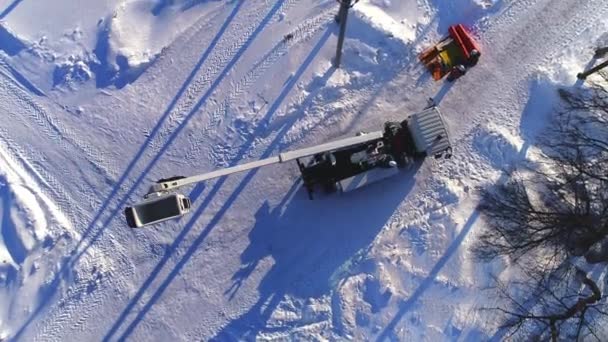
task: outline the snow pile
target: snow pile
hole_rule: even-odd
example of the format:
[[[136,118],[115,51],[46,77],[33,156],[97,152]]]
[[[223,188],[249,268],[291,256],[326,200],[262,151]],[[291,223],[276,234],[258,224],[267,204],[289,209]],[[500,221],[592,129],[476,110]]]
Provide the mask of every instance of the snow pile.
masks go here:
[[[93,74],[86,62],[74,56],[70,56],[67,60],[61,63],[54,69],[53,76],[53,86],[57,86],[64,85],[73,90],[76,90],[78,85],[85,83],[93,77]]]
[[[35,82],[37,86],[46,91],[54,88],[75,91],[85,84],[92,78],[97,78],[96,87],[106,87],[110,85],[121,87],[135,80],[183,30],[194,24],[200,17],[216,7],[214,3],[207,4],[187,0],[171,1],[141,0],[105,0],[85,4],[69,1],[56,1],[52,3],[39,4],[17,1],[4,13],[4,21],[0,26],[0,50],[4,50],[9,56],[17,56],[15,64],[18,70]],[[29,18],[40,18],[33,21]]]
[[[96,53],[101,65],[102,73],[96,76],[101,79],[101,85],[106,83],[104,79],[111,78],[120,87],[137,79],[173,40],[196,21],[198,12],[197,11],[181,13],[185,10],[194,6],[180,3],[170,5],[166,2],[160,4],[156,1],[148,0],[135,0],[122,3],[113,11],[112,15],[101,24],[97,42]]]
[[[63,241],[73,239],[69,235],[72,229],[68,220],[58,209],[52,201],[36,187],[35,181],[8,156],[5,151],[0,150],[0,218],[0,301],[3,305],[0,311],[0,336],[10,334],[10,324],[14,322],[24,322],[28,316],[28,308],[35,308],[41,299],[40,294],[44,292],[45,283],[54,270],[53,259],[49,254],[55,254],[55,246],[63,244]]]
[[[414,14],[418,11],[416,7],[411,8],[411,3],[407,2],[401,2],[396,1],[392,2],[389,0],[369,0],[360,2],[354,9],[357,14],[365,18],[371,25],[378,26],[382,30],[395,37],[407,43],[413,41],[416,35],[416,29],[418,22],[416,21],[421,20]],[[404,11],[407,5],[414,13]],[[407,13],[407,16],[400,13],[402,12]],[[393,13],[392,15],[388,13]]]

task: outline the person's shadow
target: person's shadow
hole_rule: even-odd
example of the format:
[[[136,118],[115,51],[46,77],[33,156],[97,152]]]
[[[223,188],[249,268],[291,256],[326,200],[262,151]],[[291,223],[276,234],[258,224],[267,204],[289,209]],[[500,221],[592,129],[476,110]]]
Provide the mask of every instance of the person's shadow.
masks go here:
[[[257,287],[261,298],[245,314],[230,322],[212,340],[218,341],[254,339],[258,333],[272,330],[267,324],[274,310],[285,297],[300,299],[317,298],[329,293],[344,276],[357,267],[356,256],[367,248],[411,190],[415,182],[415,175],[420,164],[397,175],[349,193],[334,194],[310,201],[298,182],[286,196],[283,202],[273,208],[266,201],[256,213],[256,223],[249,234],[250,244],[241,254],[242,266],[233,276],[233,284],[225,293],[229,298],[233,297],[262,259],[271,256],[274,264]]]

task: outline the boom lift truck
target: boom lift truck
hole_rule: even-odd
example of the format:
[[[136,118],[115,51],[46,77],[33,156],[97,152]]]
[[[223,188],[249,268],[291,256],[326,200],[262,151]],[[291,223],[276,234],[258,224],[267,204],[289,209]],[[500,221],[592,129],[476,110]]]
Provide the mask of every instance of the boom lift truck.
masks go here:
[[[281,153],[273,157],[189,177],[179,176],[160,180],[151,186],[143,201],[125,209],[126,222],[133,228],[160,222],[187,214],[191,207],[190,199],[183,195],[171,192],[181,187],[273,164],[286,162],[295,160],[301,173],[304,185],[311,200],[315,189],[320,188],[328,192],[340,191],[346,192],[397,174],[399,170],[427,156],[446,157],[451,156],[451,146],[447,128],[440,112],[436,106],[432,105],[400,122],[386,122],[382,131],[361,133],[356,136],[307,148]]]

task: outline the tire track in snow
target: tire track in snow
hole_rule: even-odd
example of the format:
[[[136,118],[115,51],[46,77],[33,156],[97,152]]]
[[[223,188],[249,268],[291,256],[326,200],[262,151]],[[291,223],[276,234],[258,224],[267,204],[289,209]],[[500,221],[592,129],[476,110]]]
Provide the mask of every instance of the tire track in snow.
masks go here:
[[[74,224],[71,219],[74,214],[71,197],[63,190],[63,186],[44,168],[39,166],[38,160],[43,164],[44,160],[40,156],[36,157],[33,151],[27,151],[14,141],[6,128],[0,126],[0,139],[8,152],[15,158],[23,170],[25,170],[30,174],[45,193],[50,194],[53,201],[57,203],[61,211],[65,212],[70,224]],[[67,155],[78,155],[73,146],[60,139],[58,141],[58,136],[51,134],[45,120],[41,119],[36,113],[42,107],[33,108],[30,102],[23,100],[27,96],[22,89],[16,87],[9,81],[0,76],[0,88],[6,91],[2,96],[3,103],[10,103],[13,99],[25,112],[32,113],[32,118],[26,118],[24,116],[15,114],[12,110],[8,110],[5,114],[10,118],[7,122],[21,122],[29,127],[29,123],[28,119],[34,120],[38,126],[42,126],[44,136],[49,137],[59,144],[60,149]]]
[[[530,1],[523,2],[521,7],[512,8],[513,15],[501,17],[499,24],[491,25],[487,31],[481,33],[483,44],[487,44],[484,58],[490,62],[481,61],[462,81],[452,95],[462,94],[477,94],[467,105],[460,108],[468,108],[485,101],[496,107],[508,111],[513,109],[504,108],[512,103],[509,99],[521,92],[525,93],[521,87],[526,85],[519,75],[528,75],[551,62],[563,51],[583,32],[605,15],[607,5],[600,1],[588,1],[583,4],[578,1],[572,0],[555,5],[554,0],[538,2],[537,7],[530,8]],[[453,121],[452,135],[456,144],[474,127],[480,124],[480,120],[488,117],[487,113],[466,113],[468,120]],[[531,32],[540,32],[538,39],[521,39],[522,36],[527,36]],[[525,16],[528,20],[515,20],[518,14],[530,12]],[[455,96],[451,96],[445,103],[458,103],[459,99]],[[557,21],[553,18],[568,18],[566,22]],[[514,84],[513,88],[505,88],[502,84]],[[501,41],[505,31],[509,34],[506,40]],[[496,70],[489,69],[495,65],[501,68]],[[510,25],[517,25],[512,29]],[[502,27],[503,23],[507,28]]]
[[[514,76],[530,74],[530,70],[534,70],[552,60],[583,32],[608,12],[608,4],[601,1],[589,1],[582,8],[579,1],[571,0],[565,6],[556,6],[550,1],[545,1],[541,8],[528,15],[528,21],[516,21],[519,27],[504,44],[499,44],[497,37],[491,36],[506,30],[498,25],[493,25],[493,29],[487,33],[490,40],[495,42],[494,47],[499,53],[491,57],[494,61],[488,64],[502,64],[497,61],[510,61],[506,64],[504,69]],[[472,174],[475,170],[457,170],[453,169],[460,167],[474,168],[476,163],[466,163],[458,164],[453,157],[443,168],[439,169],[431,179],[425,179],[425,183],[432,187],[434,193],[438,193],[438,189],[434,189],[438,179],[450,179],[452,174]],[[464,89],[464,92],[472,92],[476,94],[476,99],[490,98],[494,101],[500,102],[521,90],[516,81],[510,81],[505,84],[514,84],[515,89],[505,89],[504,87],[494,90],[484,85],[482,92],[478,89]],[[475,127],[481,126],[479,121],[488,116],[481,112],[476,115],[471,114],[467,125],[454,134],[455,146],[469,146],[472,132],[476,132]],[[538,41],[526,41],[519,39],[523,32],[531,32],[547,30],[547,19],[567,14],[570,19],[564,24],[554,22],[548,33],[544,33]],[[468,82],[470,76],[477,77],[484,75],[476,76],[471,73],[462,79],[468,81],[462,85],[477,84],[474,79]],[[525,2],[525,8],[514,9],[515,13],[529,11],[529,2]],[[396,221],[406,221],[410,214],[406,213],[395,218]],[[518,120],[519,118],[494,116],[494,120]],[[512,22],[510,16],[501,22],[509,26]],[[489,72],[492,82],[500,79],[494,74]],[[513,51],[520,51],[517,57],[509,58]],[[424,209],[416,210],[417,214],[423,213]],[[569,36],[568,40],[563,39],[565,34]],[[477,67],[485,68],[481,62]],[[497,96],[488,96],[488,92]],[[523,70],[517,73],[518,67]],[[499,104],[492,105],[500,108]],[[506,113],[512,112],[507,108]]]
[[[104,159],[94,152],[88,143],[85,143],[69,130],[63,127],[60,123],[56,122],[52,116],[25,90],[10,76],[10,68],[5,61],[3,56],[0,55],[0,73],[4,75],[6,80],[11,81],[2,82],[3,88],[8,89],[16,98],[27,107],[32,109],[29,114],[32,121],[37,123],[40,128],[42,128],[44,135],[49,137],[53,141],[59,144],[62,148],[67,150],[66,145],[70,145],[81,152],[85,157],[89,165],[93,168],[95,172],[103,176],[105,181],[108,183],[112,182],[113,178],[105,168],[101,167],[104,163]]]
[[[361,71],[372,76],[362,82],[357,82],[356,86],[352,84],[340,85],[328,88],[318,95],[330,98],[323,100],[323,109],[315,112],[321,112],[315,119],[316,123],[309,122],[302,127],[297,126],[293,116],[303,112],[297,108],[293,112],[267,123],[267,127],[262,123],[258,123],[257,127],[263,127],[264,132],[257,137],[262,140],[282,128],[284,124],[290,122],[294,129],[292,135],[296,135],[299,141],[307,136],[305,135],[325,122],[342,122],[347,117],[352,121],[349,125],[338,132],[332,131],[332,136],[326,139],[331,139],[343,136],[345,132],[349,132],[361,113],[366,111],[382,88],[384,84],[404,70],[410,59],[392,58],[408,47],[408,43],[393,38],[390,44],[381,46],[377,51],[378,54],[382,53],[391,55],[373,66],[374,70],[368,69]],[[208,152],[209,159],[213,161],[215,165],[225,165],[228,160],[234,160],[239,149],[232,144],[220,141],[212,145]],[[369,27],[375,32],[373,37],[366,37],[360,42],[374,48],[378,42],[374,39],[384,39],[387,33],[375,27]],[[299,108],[304,100],[307,106],[316,106],[317,104],[309,93],[302,96],[294,94],[296,98],[290,105]],[[196,154],[201,148],[197,145],[189,151],[186,158],[195,158],[201,155]],[[348,88],[349,97],[335,98],[341,91]],[[339,108],[332,112],[327,110],[332,103],[340,103]],[[218,137],[202,137],[201,141],[209,139],[217,142]],[[348,73],[353,72],[347,68],[354,68],[347,63],[343,66]],[[225,102],[217,112],[221,113],[227,109]],[[314,76],[311,84],[318,82],[321,77]],[[249,136],[256,133],[247,131],[243,133]],[[316,88],[306,90],[317,94]],[[252,122],[262,118],[252,118]],[[263,107],[259,112],[267,110]],[[327,80],[321,82],[323,86]],[[275,108],[269,111],[280,110]],[[355,71],[359,71],[355,65]],[[350,48],[347,43],[346,49]],[[367,22],[362,25],[369,25]],[[265,117],[265,121],[270,119]]]
[[[191,160],[200,158],[202,149],[199,141],[207,141],[211,133],[217,130],[220,123],[226,118],[226,114],[231,102],[238,98],[244,93],[273,65],[283,57],[289,53],[289,49],[306,42],[310,41],[317,33],[323,29],[328,29],[327,25],[333,18],[332,10],[326,10],[321,14],[307,20],[294,29],[289,32],[294,37],[288,40],[283,39],[277,44],[252,67],[247,74],[238,81],[232,85],[231,90],[228,95],[221,100],[220,104],[211,114],[207,115],[208,122],[204,126],[200,132],[200,136],[196,136],[190,140],[189,148],[185,154],[185,160]],[[221,158],[212,154],[209,159],[217,163]]]
[[[253,39],[255,39],[254,34],[260,27],[258,24],[267,12],[267,8],[263,6],[258,8],[251,16],[254,18],[246,21],[251,25],[242,27],[243,33],[230,36],[229,40],[230,44],[229,48],[217,47],[214,51],[218,51],[211,60],[210,65],[204,73],[193,82],[191,87],[189,87],[184,96],[186,98],[185,102],[179,104],[169,117],[169,125],[158,133],[159,139],[152,143],[152,150],[157,153],[161,150],[163,145],[170,137],[173,133],[182,123],[185,118],[189,116],[190,111],[199,103],[201,97],[204,93],[208,99],[214,94],[205,94],[206,89],[213,86],[214,82],[219,74],[234,57],[234,54],[240,51],[242,47]],[[281,5],[279,12],[283,12],[294,6],[299,0],[286,0]],[[240,30],[241,26],[236,28]],[[203,108],[202,105],[199,110]]]
[[[48,114],[46,109],[41,105],[14,80],[7,74],[5,62],[0,57],[0,87],[6,91],[5,96],[9,97],[4,102],[14,101],[27,115],[8,110],[6,114],[10,117],[12,122],[21,122],[35,133],[48,138],[50,142],[57,144],[60,151],[66,151],[62,155],[84,156],[84,164],[88,165],[93,168],[95,174],[102,176],[106,184],[112,183],[112,179],[107,170],[100,166],[104,159],[91,150],[90,146],[77,138],[68,130],[58,123]],[[53,195],[53,199],[66,214],[73,227],[73,217],[80,216],[75,214],[74,207],[74,200],[63,190],[64,186],[57,181],[47,170],[44,166],[46,160],[39,151],[26,151],[21,148],[11,139],[9,134],[4,133],[3,137],[8,149],[18,158],[23,167],[35,176],[39,184],[45,188],[45,192]],[[87,203],[95,203],[96,198],[87,192],[80,192],[85,195]],[[58,165],[62,174],[69,174],[68,165]],[[81,168],[75,160],[70,160],[74,168],[82,173]]]
[[[238,39],[222,40],[217,42],[212,52],[213,56],[209,59],[205,60],[205,64],[211,63],[209,67],[189,84],[176,107],[169,113],[167,121],[174,126],[180,124],[185,115],[194,105],[198,101],[198,97],[205,92],[206,88],[217,75],[234,53],[254,29],[256,24],[266,11],[264,5],[249,13],[246,22],[250,24],[246,28],[247,35],[237,35]],[[38,337],[47,336],[57,336],[65,326],[65,322],[70,321],[77,311],[79,316],[89,317],[101,301],[94,298],[92,305],[83,305],[87,309],[83,311],[79,301],[61,299],[58,304],[59,317],[51,318],[49,327],[47,324]],[[150,144],[153,150],[161,148],[165,142],[166,136],[170,135],[173,128],[171,127],[160,132]],[[118,258],[118,264],[128,264],[128,259],[120,246],[109,246],[114,258]],[[83,282],[70,291],[77,293],[85,293],[87,286],[86,282]],[[107,277],[111,279],[124,278],[124,274]],[[202,26],[197,34],[206,34],[206,28]],[[233,25],[237,31],[242,25],[237,23]],[[98,260],[94,259],[86,263],[98,264]],[[245,2],[241,1],[235,6],[240,6]],[[240,8],[236,8],[233,13],[237,13]],[[227,47],[222,47],[227,43],[231,44]],[[100,256],[109,253],[104,251]],[[95,291],[96,296],[101,291]],[[73,295],[77,298],[84,298]],[[101,229],[103,227],[95,227]]]
[[[247,34],[237,36],[241,39],[231,39],[231,50],[240,49],[232,59],[230,54],[235,52],[230,50],[221,50],[213,60],[213,65],[207,69],[205,73],[189,86],[184,96],[186,100],[178,105],[177,109],[172,110],[169,120],[169,127],[160,132],[157,138],[150,144],[157,153],[157,157],[150,163],[149,168],[153,165],[171,142],[175,130],[181,129],[195,112],[194,108],[208,96],[204,95],[202,99],[197,99],[205,90],[207,94],[212,93],[204,88],[213,77],[212,73],[221,69],[222,63],[230,59],[223,69],[224,74],[230,64],[235,64],[243,50],[255,37],[256,33],[267,24],[258,25],[260,17],[267,13],[267,7],[259,7],[256,20],[248,20],[248,23],[252,23],[247,29]],[[65,322],[72,320],[74,315],[84,306],[86,313],[81,313],[88,316],[94,311],[96,305],[84,305],[76,301],[71,301],[56,310],[60,312],[60,317],[55,317],[45,320],[47,323],[39,336],[57,336],[65,326]],[[123,251],[122,245],[115,245],[106,252],[101,254],[112,253],[114,257],[119,259],[118,264],[127,264],[129,259]],[[269,19],[273,18],[275,12],[284,11],[301,0],[284,0],[279,6],[275,4],[270,12],[274,14]],[[78,293],[85,292],[87,284],[78,284],[73,292]],[[219,75],[217,79],[209,87],[214,88],[223,79],[223,75]],[[95,291],[87,297],[98,296],[100,291]],[[123,274],[107,278],[113,279],[117,277],[123,278]],[[165,141],[159,149],[157,143],[161,141]],[[112,213],[107,223],[114,217]],[[100,303],[100,300],[93,300],[94,303]],[[122,203],[128,198],[123,197]],[[123,288],[118,291],[124,292]],[[113,288],[112,284],[108,285]]]

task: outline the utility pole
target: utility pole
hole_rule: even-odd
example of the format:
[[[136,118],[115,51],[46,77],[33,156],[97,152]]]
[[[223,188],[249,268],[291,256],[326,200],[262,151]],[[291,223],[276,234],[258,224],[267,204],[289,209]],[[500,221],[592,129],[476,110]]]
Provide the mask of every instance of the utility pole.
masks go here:
[[[585,78],[591,74],[596,72],[606,67],[608,67],[608,60],[605,61],[590,69],[581,73],[577,74],[577,78],[584,80]],[[594,57],[597,58],[601,57],[607,53],[608,53],[608,47],[602,47],[604,48],[600,48],[596,49],[596,53],[595,53]]]
[[[346,28],[347,21],[348,11],[358,0],[336,0],[340,3],[340,7],[338,15],[337,20],[340,25],[340,31],[338,41],[337,49],[334,64],[336,68],[339,68],[340,66],[342,54],[342,50]]]

